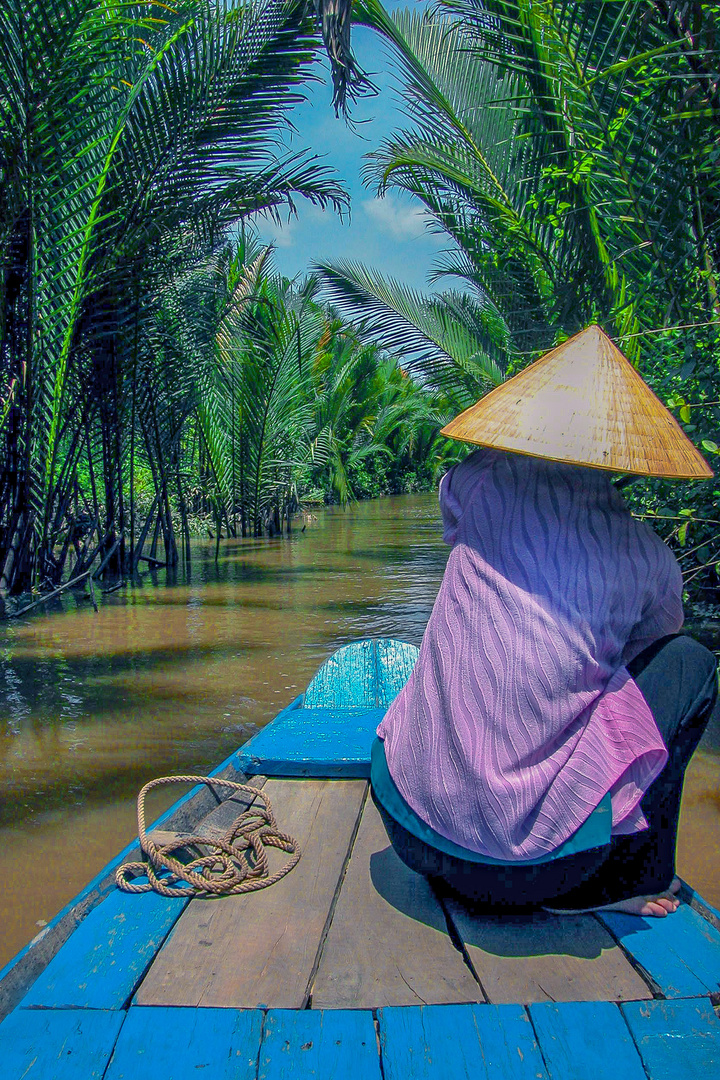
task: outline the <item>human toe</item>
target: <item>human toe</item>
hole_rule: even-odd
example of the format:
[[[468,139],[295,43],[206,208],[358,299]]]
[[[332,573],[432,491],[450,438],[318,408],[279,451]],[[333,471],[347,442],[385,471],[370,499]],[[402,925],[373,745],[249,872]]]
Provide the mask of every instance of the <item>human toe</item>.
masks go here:
[[[654,897],[647,897],[646,901],[641,913],[658,917],[665,917],[669,914],[673,913],[677,910],[679,903],[673,895],[665,894]]]

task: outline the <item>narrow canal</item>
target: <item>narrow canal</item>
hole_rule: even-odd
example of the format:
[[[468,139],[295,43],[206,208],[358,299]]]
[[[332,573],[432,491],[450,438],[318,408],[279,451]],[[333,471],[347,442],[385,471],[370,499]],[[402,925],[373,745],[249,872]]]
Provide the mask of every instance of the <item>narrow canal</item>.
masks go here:
[[[290,539],[224,541],[216,565],[213,542],[196,542],[191,568],[174,576],[146,573],[141,583],[104,597],[97,615],[88,602],[69,597],[48,612],[1,625],[0,636],[0,965],[10,958],[135,834],[135,794],[146,780],[162,774],[208,771],[298,694],[332,650],[362,636],[391,636],[419,644],[444,568],[447,552],[442,540],[436,497],[421,494],[317,511]],[[681,825],[679,870],[710,902],[720,905],[720,738],[712,731],[693,761],[686,785]]]

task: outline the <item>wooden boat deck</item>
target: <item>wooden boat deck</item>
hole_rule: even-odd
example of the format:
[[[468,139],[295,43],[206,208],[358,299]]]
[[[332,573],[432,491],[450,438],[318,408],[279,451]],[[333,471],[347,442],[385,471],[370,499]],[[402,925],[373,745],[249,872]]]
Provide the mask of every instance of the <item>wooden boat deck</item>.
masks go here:
[[[268,791],[280,828],[298,838],[304,854],[296,868],[267,891],[208,900],[121,894],[112,884],[112,869],[133,854],[126,852],[0,976],[0,1059],[9,1078],[179,1080],[206,1075],[224,1080],[346,1076],[384,1080],[467,1078],[474,1080],[670,1080],[720,1077],[720,917],[687,888],[679,912],[663,921],[614,914],[557,917],[540,913],[508,917],[480,915],[437,893],[395,856],[367,788],[367,745],[377,719],[374,710],[326,710],[337,753],[328,766],[329,748],[320,715],[298,702],[217,772],[237,780],[264,767],[277,775],[251,780]],[[222,827],[244,807],[237,799],[220,803],[205,789],[176,805],[157,825],[170,832]]]

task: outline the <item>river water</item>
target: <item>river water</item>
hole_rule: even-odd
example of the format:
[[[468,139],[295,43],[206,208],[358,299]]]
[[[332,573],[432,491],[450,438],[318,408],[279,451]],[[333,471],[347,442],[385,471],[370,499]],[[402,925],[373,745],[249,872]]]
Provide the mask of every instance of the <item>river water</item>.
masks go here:
[[[0,632],[0,965],[10,958],[135,834],[135,796],[141,784],[158,775],[208,771],[302,691],[320,664],[335,649],[353,639],[372,636],[396,637],[419,645],[447,559],[435,496],[419,495],[384,499],[315,512],[288,540],[224,540],[217,565],[214,542],[196,542],[189,571],[146,573],[141,583],[104,596],[98,614],[87,601],[69,595],[47,612],[5,623]],[[686,781],[679,844],[678,871],[714,904],[720,905],[720,741],[711,735],[695,756]],[[175,790],[148,802],[149,819],[179,793]]]

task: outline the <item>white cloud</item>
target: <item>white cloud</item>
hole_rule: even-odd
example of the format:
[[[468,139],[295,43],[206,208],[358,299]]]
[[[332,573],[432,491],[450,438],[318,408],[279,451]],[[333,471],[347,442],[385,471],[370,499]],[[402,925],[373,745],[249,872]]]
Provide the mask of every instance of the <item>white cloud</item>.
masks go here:
[[[390,195],[383,198],[377,198],[363,201],[362,205],[365,213],[385,231],[398,240],[408,240],[415,239],[425,234],[425,225],[427,218],[425,210],[419,206],[408,205]]]
[[[297,238],[298,219],[292,216],[286,220],[282,220],[279,224],[265,215],[255,215],[254,222],[264,243],[271,243],[278,248],[291,248],[295,246]]]
[[[304,217],[307,221],[315,223],[319,225],[325,225],[339,219],[335,210],[307,202],[304,206]]]

